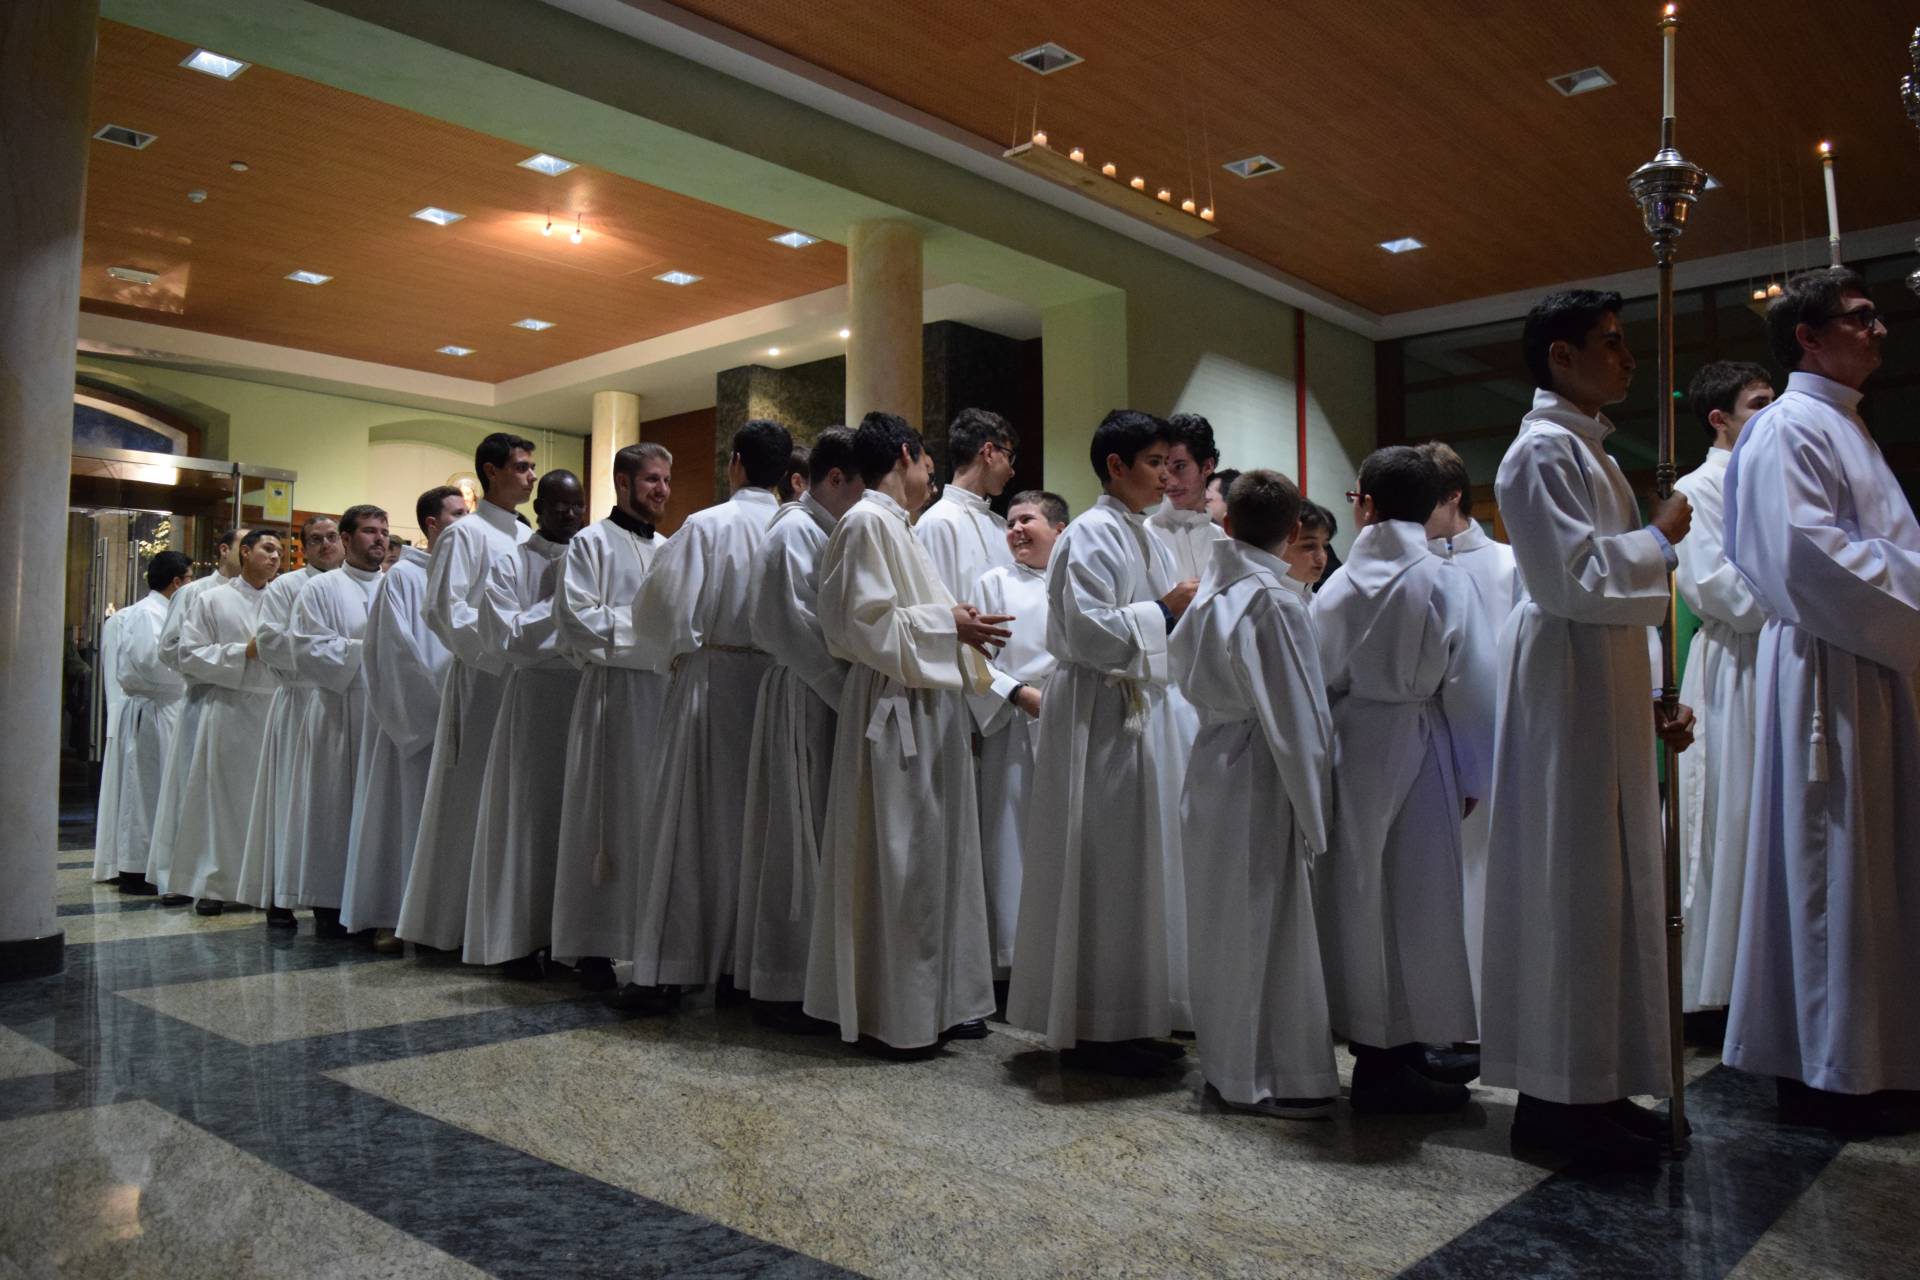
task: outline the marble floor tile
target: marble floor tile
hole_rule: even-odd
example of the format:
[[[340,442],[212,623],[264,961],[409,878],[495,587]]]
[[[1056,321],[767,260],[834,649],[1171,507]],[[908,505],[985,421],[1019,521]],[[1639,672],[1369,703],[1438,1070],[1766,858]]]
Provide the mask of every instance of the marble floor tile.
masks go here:
[[[239,1150],[148,1102],[130,1102],[30,1117],[0,1124],[0,1267],[20,1276],[174,1280],[254,1274],[281,1277],[479,1277],[485,1274]]]
[[[1830,1277],[1834,1280],[1892,1280],[1920,1275],[1920,1259],[1916,1259],[1911,1233],[1920,1209],[1920,1152],[1910,1139],[1903,1143],[1854,1143],[1842,1151],[1760,1239],[1729,1275],[1729,1280],[1807,1280]],[[1904,1230],[1888,1230],[1895,1223],[1904,1224]]]
[[[191,906],[171,908],[156,908],[125,912],[111,911],[58,917],[57,924],[65,933],[67,946],[124,942],[199,933],[224,932],[251,928],[264,933],[263,914],[257,911],[224,913],[213,917],[197,916]]]
[[[578,988],[568,983],[515,983],[482,969],[450,965],[424,965],[397,960],[341,966],[122,990],[119,996],[231,1040],[254,1045],[409,1023],[578,996]]]
[[[47,1049],[25,1036],[4,1027],[0,1027],[0,1081],[49,1074],[76,1069],[76,1064],[59,1054]]]

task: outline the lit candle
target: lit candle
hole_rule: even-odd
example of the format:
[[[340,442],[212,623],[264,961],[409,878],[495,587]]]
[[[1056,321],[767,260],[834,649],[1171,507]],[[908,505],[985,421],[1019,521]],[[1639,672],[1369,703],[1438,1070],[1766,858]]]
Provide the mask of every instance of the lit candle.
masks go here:
[[[1069,157],[1073,162],[1080,163],[1084,163],[1085,158],[1083,149],[1076,146],[1071,149],[1069,153]]]
[[[1840,234],[1837,207],[1837,196],[1833,148],[1830,142],[1822,141],[1817,149],[1823,164],[1828,226],[1828,237],[1830,253],[1830,265],[1837,267],[1842,265],[1840,253]]]
[[[1114,163],[1109,162],[1102,165],[1101,170],[1102,174],[1110,178],[1117,178],[1117,168]]]
[[[1145,187],[1144,177],[1136,176],[1130,180],[1130,186],[1134,189],[1144,191]]]
[[[1156,198],[1162,202],[1171,203],[1171,195],[1169,189],[1165,188],[1158,189]]]
[[[1209,207],[1201,208],[1199,216],[1203,219],[1210,222],[1214,221],[1214,211]]]
[[[1675,116],[1675,50],[1677,26],[1677,4],[1666,4],[1660,25],[1663,35],[1663,117],[1671,119]]]
[[[1766,289],[1754,289],[1752,296],[1754,301],[1764,301],[1767,297]]]
[[[1182,211],[1188,214],[1194,214],[1196,211],[1196,204],[1190,197],[1181,203],[1181,207]]]
[[[1044,147],[1048,145],[1048,139],[1046,133],[1040,130],[1036,130],[1032,136],[1032,143],[1037,146]]]

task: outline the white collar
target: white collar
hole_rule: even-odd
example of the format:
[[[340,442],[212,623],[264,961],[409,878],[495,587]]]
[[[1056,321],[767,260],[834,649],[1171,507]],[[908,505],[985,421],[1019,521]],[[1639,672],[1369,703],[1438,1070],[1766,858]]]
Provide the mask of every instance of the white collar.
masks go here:
[[[993,516],[989,499],[950,482],[941,490],[940,501],[949,502],[971,513]]]
[[[1566,428],[1597,444],[1616,429],[1604,414],[1590,416],[1556,393],[1536,388],[1531,410],[1526,416],[1528,420],[1537,419],[1549,421]]]
[[[1349,581],[1365,596],[1372,596],[1395,579],[1410,566],[1431,554],[1423,526],[1402,520],[1386,520],[1363,527],[1356,536],[1343,566]]]
[[[1097,508],[1103,508],[1135,524],[1144,524],[1146,519],[1145,512],[1133,512],[1122,502],[1110,494],[1103,492],[1093,505]]]
[[[489,524],[503,532],[512,533],[518,521],[517,515],[512,511],[497,504],[488,498],[482,497],[475,504],[471,513],[478,515]]]
[[[751,487],[744,487],[730,494],[730,501],[777,508],[780,504],[776,496],[769,490]]]
[[[1015,559],[1011,567],[1012,571],[1017,575],[1028,578],[1043,579],[1047,572],[1045,568],[1035,569]]]
[[[1205,509],[1195,510],[1175,507],[1169,499],[1163,499],[1161,503],[1150,511],[1149,516],[1150,521],[1179,528],[1196,528],[1213,523]]]
[[[428,551],[408,544],[402,551],[401,562],[412,564],[423,569],[428,565],[430,557]]]
[[[909,514],[901,504],[883,491],[876,488],[869,488],[862,493],[861,501],[875,504],[883,511],[904,521],[910,521]]]
[[[556,559],[565,554],[567,543],[551,541],[535,529],[523,544],[529,551],[548,559]]]
[[[1801,371],[1789,373],[1787,392],[1798,392],[1831,404],[1850,414],[1856,413],[1864,392],[1820,375]]]
[[[342,568],[348,576],[362,583],[372,582],[377,580],[381,575],[381,569],[360,569],[348,563],[343,563]]]

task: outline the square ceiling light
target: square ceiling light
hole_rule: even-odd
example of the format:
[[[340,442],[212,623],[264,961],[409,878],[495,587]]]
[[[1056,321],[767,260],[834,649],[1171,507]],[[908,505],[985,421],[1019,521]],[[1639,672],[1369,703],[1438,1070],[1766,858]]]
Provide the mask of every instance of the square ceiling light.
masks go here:
[[[545,153],[538,153],[518,163],[518,167],[530,169],[548,176],[557,176],[577,167],[576,163]]]
[[[457,345],[449,344],[436,349],[437,353],[455,357],[464,357],[474,354],[474,349]]]
[[[1425,247],[1421,241],[1412,237],[1404,237],[1379,243],[1379,247],[1391,254],[1396,255],[1418,250]]]
[[[513,322],[513,327],[536,332],[546,330],[554,327],[554,322],[529,317]]]
[[[152,286],[159,278],[159,274],[135,268],[122,266],[110,266],[105,270],[110,277],[126,282],[144,286]]]
[[[1283,171],[1285,167],[1263,154],[1225,163],[1223,168],[1241,178],[1250,179]]]
[[[1550,78],[1547,82],[1558,92],[1567,98],[1615,85],[1613,78],[1600,67],[1594,66]]]
[[[657,281],[677,286],[686,286],[699,281],[704,277],[677,270],[672,270],[652,277]]]
[[[1041,75],[1049,75],[1085,61],[1082,56],[1075,54],[1053,42],[1048,42],[1010,56],[1012,60]]]
[[[463,219],[465,215],[460,213],[432,206],[428,206],[412,213],[410,217],[440,226],[446,226]]]
[[[289,273],[285,278],[291,281],[311,285],[321,285],[330,281],[333,277],[329,275],[302,269]]]
[[[133,149],[144,149],[156,140],[156,135],[113,124],[106,124],[92,134],[92,138]]]
[[[179,65],[225,80],[232,80],[247,68],[250,63],[220,55],[204,48],[199,48],[182,61]]]
[[[818,238],[797,230],[792,230],[769,238],[771,241],[795,249],[803,248],[818,242]]]

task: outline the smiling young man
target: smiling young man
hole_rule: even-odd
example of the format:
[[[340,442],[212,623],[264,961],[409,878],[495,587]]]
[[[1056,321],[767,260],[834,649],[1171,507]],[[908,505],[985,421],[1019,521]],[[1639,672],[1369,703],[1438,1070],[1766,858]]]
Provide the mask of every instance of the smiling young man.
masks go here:
[[[913,531],[954,599],[969,601],[982,573],[992,567],[1011,562],[1005,539],[1006,522],[989,506],[1012,479],[1020,436],[1002,416],[986,410],[968,407],[957,415],[948,428],[948,446],[953,475],[933,504],[918,518]]]
[[[1753,778],[1741,954],[1735,971],[1725,1059],[1742,1070],[1778,1076],[1785,1118],[1857,1128],[1881,1128],[1892,1091],[1920,1090],[1920,862],[1920,732],[1910,680],[1920,664],[1920,524],[1858,411],[1863,386],[1881,362],[1886,327],[1858,275],[1840,267],[1794,278],[1767,314],[1776,359],[1791,371],[1785,395],[1753,418],[1733,452],[1726,483],[1727,552],[1768,615],[1759,641],[1757,766]]]

